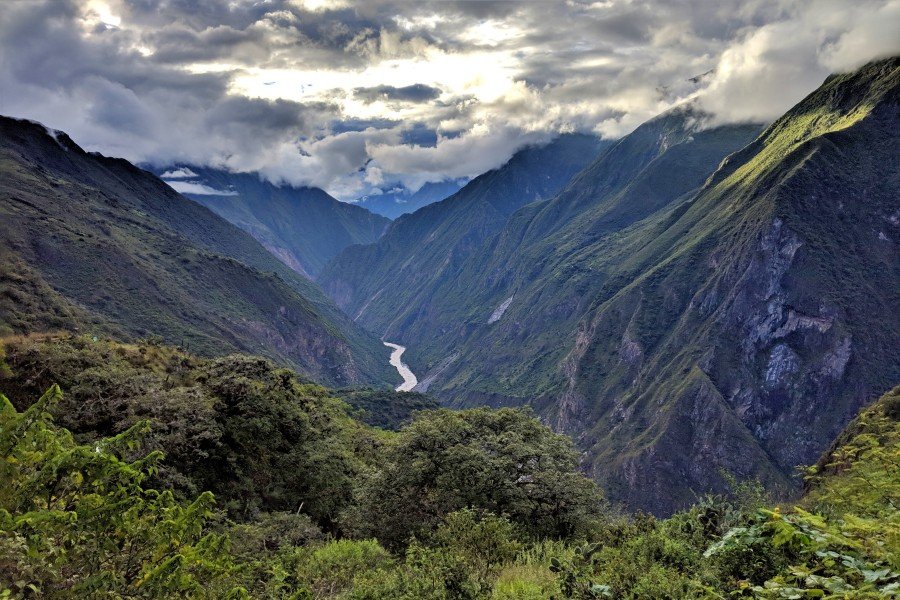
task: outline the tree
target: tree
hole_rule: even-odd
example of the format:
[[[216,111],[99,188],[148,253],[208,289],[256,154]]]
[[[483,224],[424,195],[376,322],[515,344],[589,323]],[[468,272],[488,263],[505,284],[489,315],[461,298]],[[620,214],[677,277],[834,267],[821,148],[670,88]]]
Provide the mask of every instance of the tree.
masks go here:
[[[577,457],[568,438],[554,433],[525,411],[512,409],[459,411],[441,410],[424,413],[399,433],[386,448],[383,464],[364,481],[357,493],[358,508],[350,518],[356,529],[377,537],[390,548],[402,548],[413,535],[429,532],[449,513],[466,508],[486,510],[507,517],[526,533],[538,537],[562,537],[573,534],[584,524],[602,499],[596,485],[576,471]]]

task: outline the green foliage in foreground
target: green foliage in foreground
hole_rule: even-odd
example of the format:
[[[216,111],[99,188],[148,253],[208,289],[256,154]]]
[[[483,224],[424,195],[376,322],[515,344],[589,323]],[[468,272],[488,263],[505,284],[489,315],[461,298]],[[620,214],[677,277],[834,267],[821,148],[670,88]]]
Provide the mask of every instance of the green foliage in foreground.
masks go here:
[[[378,468],[360,482],[358,498],[349,516],[352,530],[377,537],[393,550],[403,547],[409,538],[434,529],[444,516],[456,510],[477,507],[507,516],[532,537],[565,538],[583,530],[592,514],[599,508],[600,497],[595,485],[577,472],[577,458],[569,438],[554,433],[526,412],[507,408],[498,410],[478,409],[457,412],[444,409],[424,413],[395,437],[386,447]]]
[[[772,507],[752,484],[735,484],[732,498],[706,498],[687,511],[662,520],[644,515],[621,515],[601,505],[593,485],[575,472],[571,446],[526,414],[510,410],[434,411],[421,413],[397,434],[380,433],[367,450],[344,446],[351,469],[339,477],[334,465],[323,464],[322,472],[352,493],[333,504],[337,517],[301,510],[252,512],[217,509],[211,493],[188,494],[167,489],[159,474],[163,453],[148,446],[155,420],[139,420],[115,435],[79,440],[52,419],[66,400],[55,385],[40,400],[19,411],[4,397],[0,397],[0,598],[268,598],[365,600],[562,599],[888,598],[900,595],[900,514],[897,509],[900,469],[899,388],[862,413],[808,476],[809,489],[800,506],[787,510]],[[243,387],[247,400],[255,397],[253,419],[241,427],[263,427],[258,435],[274,436],[287,405],[296,401],[277,392],[292,379],[268,382],[251,361],[238,363],[251,371],[232,370],[224,380]],[[252,446],[258,460],[286,471],[305,462],[276,444]],[[318,420],[319,400],[337,411],[331,401],[311,395],[304,398],[310,421]],[[280,484],[286,496],[311,489],[285,475]],[[246,496],[264,495],[269,486],[239,488]],[[239,403],[215,409],[229,413]]]
[[[0,579],[4,594],[19,597],[91,597],[114,593],[114,597],[160,597],[209,593],[226,597],[226,588],[217,585],[231,569],[227,536],[210,533],[205,526],[214,502],[211,493],[205,492],[191,502],[176,502],[171,492],[146,489],[142,484],[162,457],[157,451],[134,461],[125,458],[145,426],[140,424],[117,436],[89,446],[76,444],[68,431],[53,427],[48,410],[62,395],[55,385],[36,403],[23,413],[17,413],[6,397],[0,396],[0,537]]]
[[[204,491],[212,491],[230,517],[243,520],[261,511],[296,511],[299,506],[321,526],[330,529],[352,496],[354,478],[363,465],[363,453],[357,448],[373,445],[368,438],[377,433],[349,417],[345,406],[326,389],[258,357],[233,356],[217,359],[202,359],[156,343],[126,344],[68,336],[34,336],[6,340],[8,375],[0,374],[0,384],[20,410],[52,384],[59,383],[67,393],[52,410],[58,422],[85,443],[117,435],[144,420],[151,426],[141,441],[142,452],[165,451],[166,459],[152,475],[150,486],[173,490],[182,498],[194,497]]]

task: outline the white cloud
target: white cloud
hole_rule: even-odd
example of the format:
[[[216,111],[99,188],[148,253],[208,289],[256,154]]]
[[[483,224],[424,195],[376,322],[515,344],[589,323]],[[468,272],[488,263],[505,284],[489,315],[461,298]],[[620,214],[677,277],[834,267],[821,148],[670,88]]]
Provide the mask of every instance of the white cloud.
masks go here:
[[[481,127],[468,135],[451,138],[440,138],[434,147],[388,144],[372,144],[367,150],[382,170],[395,174],[405,187],[414,192],[427,182],[464,177],[471,177],[500,166],[506,162],[515,150],[529,143],[535,143],[550,136],[543,133],[524,134],[518,129],[509,127],[493,129],[485,127]]]
[[[900,53],[900,0],[886,2],[864,1],[852,3],[837,1],[800,3],[788,18],[751,29],[722,52],[708,85],[699,95],[701,106],[716,115],[718,121],[773,120],[815,89],[830,73],[849,71],[872,59]]]
[[[239,195],[234,190],[218,190],[200,182],[175,180],[165,180],[168,185],[180,193],[185,194],[205,195],[228,196],[234,196]]]
[[[188,168],[178,168],[178,169],[166,171],[160,176],[163,179],[187,179],[197,177],[197,174],[192,171]]]
[[[800,0],[647,1],[454,3],[381,0],[359,3],[298,0],[176,2],[163,0],[34,0],[9,3],[0,13],[0,113],[36,119],[69,133],[83,148],[159,165],[179,163],[258,171],[273,181],[318,186],[345,200],[360,196],[388,182],[400,182],[413,190],[427,182],[474,175],[503,163],[516,149],[559,132],[581,130],[616,138],[672,106],[694,97],[723,121],[773,119],[817,86],[831,71],[851,69],[872,58],[900,52],[900,0]]]
[[[847,16],[851,25],[842,32],[836,42],[825,47],[821,55],[822,64],[831,71],[847,71],[855,68],[874,58],[891,56],[900,53],[900,1],[892,0],[881,7],[871,11],[854,11]]]

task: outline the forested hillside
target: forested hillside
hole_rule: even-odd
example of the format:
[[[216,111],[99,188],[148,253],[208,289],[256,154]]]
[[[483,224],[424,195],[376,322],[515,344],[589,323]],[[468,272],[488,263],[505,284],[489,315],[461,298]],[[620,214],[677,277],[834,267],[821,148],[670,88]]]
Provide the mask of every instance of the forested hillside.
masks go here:
[[[387,218],[370,212],[362,207],[338,201],[321,189],[309,187],[297,187],[286,184],[276,185],[264,180],[256,173],[232,173],[224,170],[187,165],[176,165],[154,170],[166,181],[166,173],[177,173],[177,178],[167,180],[171,185],[184,190],[183,194],[206,207],[251,235],[276,257],[296,271],[314,279],[326,263],[346,247],[356,244],[368,244],[377,241],[390,222]],[[198,189],[204,193],[192,193],[190,189]]]
[[[900,586],[897,453],[900,440],[896,390],[862,413],[808,474],[808,491],[798,506],[773,504],[755,483],[732,480],[728,496],[706,497],[689,509],[661,521],[645,514],[625,515],[602,501],[596,485],[573,470],[578,460],[569,441],[518,410],[426,411],[395,434],[355,422],[332,393],[264,360],[247,357],[203,359],[157,344],[128,345],[69,335],[3,339],[0,385],[11,397],[0,396],[0,588],[6,597],[267,598],[377,599],[704,598],[890,597]]]
[[[209,356],[238,351],[258,353],[288,364],[317,379],[337,385],[386,380],[390,377],[382,344],[343,315],[316,286],[275,258],[250,236],[203,207],[183,197],[153,175],[123,160],[86,153],[66,135],[35,123],[0,117],[0,285],[0,334],[63,330],[114,335],[125,338],[156,336]]]

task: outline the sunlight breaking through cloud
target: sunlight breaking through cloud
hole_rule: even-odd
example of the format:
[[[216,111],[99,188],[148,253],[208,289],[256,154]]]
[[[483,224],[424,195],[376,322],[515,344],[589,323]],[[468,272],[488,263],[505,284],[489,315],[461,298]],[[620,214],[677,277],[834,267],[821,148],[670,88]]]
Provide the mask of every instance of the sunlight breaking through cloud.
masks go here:
[[[451,3],[445,2],[400,3],[383,0],[362,4],[314,0],[214,1],[198,4],[164,0],[37,0],[8,4],[0,14],[0,80],[2,113],[39,120],[69,132],[88,148],[160,165],[178,162],[260,171],[272,180],[320,186],[346,200],[372,192],[375,169],[387,180],[414,187],[429,181],[472,176],[503,163],[518,148],[561,132],[580,131],[615,139],[668,108],[693,99],[723,122],[773,118],[815,87],[832,69],[847,70],[878,56],[899,51],[900,0],[784,2],[780,0],[672,3],[656,1]]]

